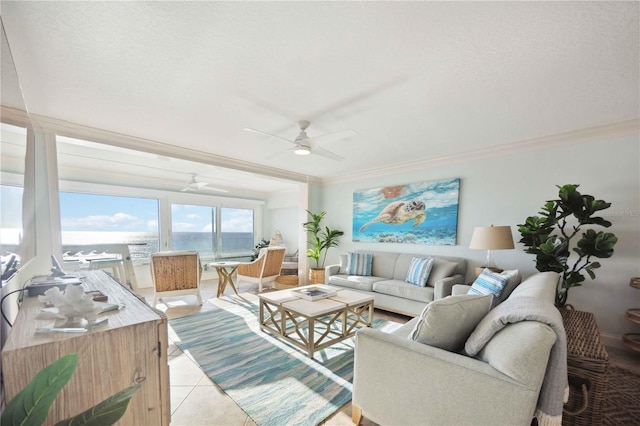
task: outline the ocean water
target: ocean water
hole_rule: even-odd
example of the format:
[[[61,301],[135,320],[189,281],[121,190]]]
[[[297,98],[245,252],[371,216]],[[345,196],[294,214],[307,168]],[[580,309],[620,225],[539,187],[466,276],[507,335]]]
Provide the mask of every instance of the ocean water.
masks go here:
[[[147,262],[151,254],[160,251],[159,242],[159,237],[158,233],[136,232],[86,232],[66,231],[62,233],[63,251],[73,255],[77,253],[69,250],[75,245],[106,244],[128,244],[133,264]],[[172,245],[171,250],[197,250],[201,256],[213,257],[221,254],[226,255],[249,254],[254,246],[253,233],[230,232],[221,234],[221,249],[219,253],[214,247],[215,234],[204,232],[173,232],[172,237]]]

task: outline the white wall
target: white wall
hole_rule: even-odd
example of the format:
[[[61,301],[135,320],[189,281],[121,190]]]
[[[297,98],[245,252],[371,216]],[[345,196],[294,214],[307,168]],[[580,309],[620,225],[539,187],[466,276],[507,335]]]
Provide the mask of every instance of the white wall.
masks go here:
[[[607,230],[619,237],[613,258],[601,260],[602,268],[596,271],[596,280],[587,279],[583,286],[572,288],[567,301],[577,309],[594,313],[605,342],[610,345],[619,345],[621,335],[628,332],[640,332],[639,326],[624,319],[624,311],[631,307],[640,307],[640,290],[634,290],[629,285],[630,277],[640,276],[640,146],[639,135],[607,138],[603,140],[568,144],[555,147],[438,166],[409,172],[325,185],[322,189],[321,208],[327,211],[327,225],[346,231],[339,248],[329,251],[327,264],[335,263],[339,254],[349,250],[364,249],[459,256],[469,259],[468,280],[473,280],[472,270],[485,259],[487,252],[467,249],[474,226],[510,225],[516,242],[516,250],[496,251],[493,255],[498,266],[507,269],[520,269],[526,277],[536,272],[532,255],[524,253],[517,228],[528,216],[536,215],[546,200],[558,198],[556,186],[571,183],[580,184],[578,191],[612,203],[612,207],[602,214],[614,224]],[[425,181],[456,178],[461,178],[460,190],[457,246],[432,246],[405,244],[352,243],[352,197],[355,190]]]

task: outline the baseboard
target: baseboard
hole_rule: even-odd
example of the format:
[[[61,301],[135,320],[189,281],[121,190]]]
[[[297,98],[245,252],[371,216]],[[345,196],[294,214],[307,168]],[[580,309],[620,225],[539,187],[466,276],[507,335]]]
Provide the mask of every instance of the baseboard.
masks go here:
[[[627,347],[623,344],[622,340],[622,336],[616,335],[605,334],[601,333],[601,340],[604,346],[607,347],[612,347],[622,349],[627,349]]]

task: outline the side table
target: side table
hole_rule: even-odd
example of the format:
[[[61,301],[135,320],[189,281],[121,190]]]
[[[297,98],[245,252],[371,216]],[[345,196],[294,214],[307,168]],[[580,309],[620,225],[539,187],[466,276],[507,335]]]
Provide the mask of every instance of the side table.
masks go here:
[[[567,359],[570,390],[569,401],[565,404],[562,425],[602,425],[604,395],[607,388],[608,379],[607,375],[609,364],[608,354],[600,338],[600,334],[593,314],[586,312],[562,308],[560,312],[562,316],[567,339]]]
[[[223,293],[228,283],[231,287],[237,296],[238,294],[237,290],[233,281],[233,274],[236,270],[240,264],[240,262],[214,262],[207,265],[215,268],[218,274],[219,281],[217,293],[216,297],[220,297]]]

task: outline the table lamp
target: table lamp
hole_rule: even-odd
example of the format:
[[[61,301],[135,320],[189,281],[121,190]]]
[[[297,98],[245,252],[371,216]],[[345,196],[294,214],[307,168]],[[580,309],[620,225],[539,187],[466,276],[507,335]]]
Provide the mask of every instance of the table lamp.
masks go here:
[[[485,264],[481,268],[476,268],[476,272],[481,271],[486,268],[496,272],[502,272],[504,269],[497,268],[493,260],[493,250],[510,249],[514,249],[513,237],[510,226],[492,226],[483,227],[476,227],[473,232],[469,247],[471,249],[478,249],[487,250],[487,256]]]

